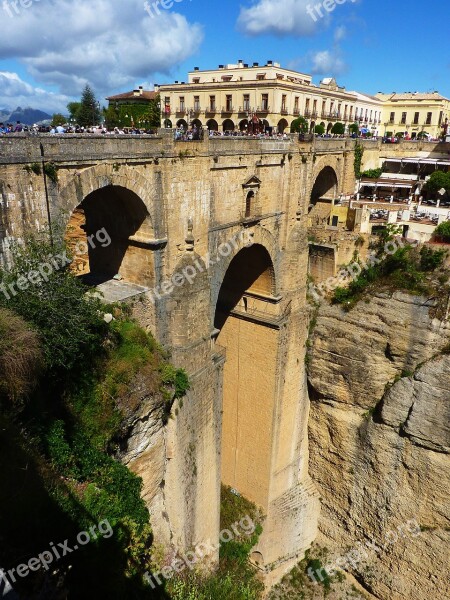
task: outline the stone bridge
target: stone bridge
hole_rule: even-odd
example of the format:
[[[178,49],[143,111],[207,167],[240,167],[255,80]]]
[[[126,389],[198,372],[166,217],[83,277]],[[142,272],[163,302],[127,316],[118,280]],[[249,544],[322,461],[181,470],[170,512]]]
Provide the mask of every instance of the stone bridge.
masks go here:
[[[87,263],[95,282],[109,281],[118,273],[123,280],[116,285],[133,290],[135,315],[171,353],[173,362],[188,371],[192,387],[166,428],[162,454],[154,460],[164,466],[164,480],[154,481],[152,460],[141,470],[156,536],[162,542],[187,550],[204,540],[218,541],[221,480],[259,505],[267,516],[262,537],[252,558],[264,569],[286,570],[315,537],[320,501],[308,474],[307,426],[309,409],[305,371],[305,347],[307,336],[306,284],[308,255],[307,208],[318,198],[354,193],[354,140],[318,140],[300,143],[294,135],[287,140],[228,138],[215,138],[197,142],[174,142],[169,131],[153,137],[42,136],[0,138],[0,235],[2,255],[6,259],[10,239],[21,238],[27,230],[67,227],[77,213],[84,220],[78,232],[85,240],[104,227],[112,242],[107,246],[88,247]],[[366,142],[371,159],[382,147],[376,142]],[[56,168],[56,179],[43,164],[52,163]],[[164,486],[163,495],[152,488]]]

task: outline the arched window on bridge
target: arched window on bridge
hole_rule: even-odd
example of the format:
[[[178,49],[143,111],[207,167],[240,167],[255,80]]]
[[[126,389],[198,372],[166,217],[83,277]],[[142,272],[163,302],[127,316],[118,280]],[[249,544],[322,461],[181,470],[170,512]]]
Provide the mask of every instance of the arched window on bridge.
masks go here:
[[[246,219],[252,215],[252,211],[255,195],[254,191],[252,190],[250,191],[249,191],[246,197],[245,214]]]

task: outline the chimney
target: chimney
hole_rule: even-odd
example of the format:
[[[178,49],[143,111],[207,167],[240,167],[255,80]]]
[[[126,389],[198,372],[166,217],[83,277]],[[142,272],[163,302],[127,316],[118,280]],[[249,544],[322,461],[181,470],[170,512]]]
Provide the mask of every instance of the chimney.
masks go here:
[[[197,65],[195,68],[194,66],[194,71],[199,71],[199,67]]]
[[[257,62],[253,62],[253,67],[258,67],[259,65],[259,63]]]
[[[220,69],[223,69],[224,67],[223,63],[221,66],[220,64],[218,68]]]
[[[244,65],[244,68],[248,68],[249,66],[248,62],[247,64],[246,62]]]
[[[273,65],[273,61],[272,60],[268,60],[270,61],[267,61],[267,66],[271,66]]]

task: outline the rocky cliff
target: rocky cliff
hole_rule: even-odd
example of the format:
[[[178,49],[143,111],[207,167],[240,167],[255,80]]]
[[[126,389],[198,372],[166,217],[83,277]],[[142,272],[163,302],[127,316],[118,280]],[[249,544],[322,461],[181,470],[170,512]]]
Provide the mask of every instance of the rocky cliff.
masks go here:
[[[380,294],[358,305],[347,314],[338,306],[322,305],[319,310],[309,352],[309,389],[311,401],[310,432],[310,472],[321,494],[322,504],[319,542],[328,547],[337,565],[354,575],[372,597],[384,600],[444,600],[450,597],[450,500],[450,355],[445,353],[450,341],[450,325],[446,318],[446,302],[398,293]]]

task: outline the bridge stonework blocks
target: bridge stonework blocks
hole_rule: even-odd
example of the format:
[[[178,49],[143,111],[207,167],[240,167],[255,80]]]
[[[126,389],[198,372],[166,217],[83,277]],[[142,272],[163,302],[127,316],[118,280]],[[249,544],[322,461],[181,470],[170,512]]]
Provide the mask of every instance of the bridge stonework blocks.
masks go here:
[[[166,428],[161,460],[165,465],[163,506],[152,504],[153,490],[145,489],[156,535],[161,542],[185,551],[202,541],[218,542],[221,479],[260,505],[266,515],[263,534],[256,549],[259,565],[269,573],[282,574],[315,538],[320,501],[308,474],[307,426],[309,410],[304,361],[307,332],[306,293],[308,252],[306,232],[308,209],[314,185],[325,168],[334,171],[333,195],[354,193],[353,142],[348,140],[308,143],[300,142],[293,136],[286,140],[226,138],[176,144],[168,133],[153,138],[76,136],[35,138],[11,137],[0,139],[0,259],[8,260],[8,241],[23,237],[27,230],[40,230],[48,226],[48,205],[52,226],[67,224],[76,206],[85,209],[87,231],[103,225],[112,237],[111,249],[102,267],[112,276],[116,270],[129,282],[145,287],[134,305],[135,316],[170,350],[173,362],[188,371],[192,387]],[[57,168],[58,182],[47,179],[46,192],[43,174],[33,172],[32,165],[44,162],[52,161]],[[149,486],[141,463],[140,474]]]

